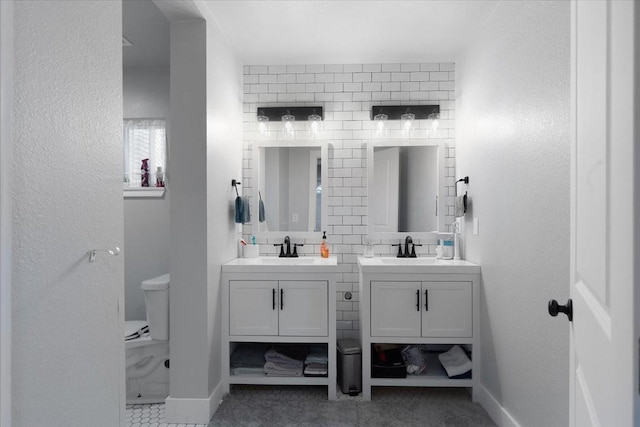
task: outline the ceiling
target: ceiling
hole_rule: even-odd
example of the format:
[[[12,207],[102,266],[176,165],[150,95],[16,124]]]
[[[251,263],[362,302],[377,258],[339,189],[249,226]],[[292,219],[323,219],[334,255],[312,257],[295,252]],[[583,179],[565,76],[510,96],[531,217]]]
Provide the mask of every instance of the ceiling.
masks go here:
[[[229,42],[245,64],[375,63],[453,61],[497,5],[498,0],[323,0],[206,0],[204,3]],[[134,46],[123,48],[124,67],[169,67],[169,22],[151,0],[123,0],[123,34]]]
[[[327,0],[323,1],[305,0],[287,1],[207,0],[206,4],[230,43],[242,58],[245,64],[299,64],[452,61],[474,35],[477,29],[491,13],[498,2],[494,0],[421,0],[407,1],[399,0],[377,1]]]

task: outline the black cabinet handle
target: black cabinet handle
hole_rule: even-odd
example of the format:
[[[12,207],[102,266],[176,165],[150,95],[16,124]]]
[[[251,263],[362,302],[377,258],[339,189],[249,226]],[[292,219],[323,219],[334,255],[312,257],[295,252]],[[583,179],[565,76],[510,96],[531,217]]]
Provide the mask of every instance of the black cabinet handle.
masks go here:
[[[416,292],[416,305],[417,311],[420,311],[420,306],[419,308],[420,303],[419,298],[420,300],[420,292],[418,289]]]
[[[272,309],[275,310],[276,308],[276,291],[274,287],[272,290]]]
[[[284,301],[283,294],[284,296],[284,291],[282,288],[280,291],[280,309],[283,310],[284,305]]]
[[[563,313],[567,315],[569,321],[572,322],[573,315],[572,300],[570,299],[568,300],[566,305],[559,305],[555,299],[551,299],[548,304],[548,311],[551,316],[556,317],[559,313]]]
[[[425,311],[428,311],[428,290],[429,289],[425,290]]]

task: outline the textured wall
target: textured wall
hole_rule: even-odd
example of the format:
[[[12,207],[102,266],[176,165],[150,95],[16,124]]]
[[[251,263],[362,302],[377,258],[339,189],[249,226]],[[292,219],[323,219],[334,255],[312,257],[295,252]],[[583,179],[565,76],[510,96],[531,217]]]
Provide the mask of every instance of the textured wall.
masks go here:
[[[466,258],[482,265],[483,293],[482,302],[482,384],[522,426],[568,426],[569,389],[569,323],[548,316],[546,305],[550,297],[564,302],[568,296],[569,272],[569,75],[569,4],[565,2],[502,2],[484,24],[466,53],[457,64],[457,167],[459,174],[469,176],[472,207],[465,224]],[[479,236],[472,234],[472,216],[479,219]]]
[[[445,166],[446,170],[447,224],[453,222],[455,132],[454,63],[406,64],[262,65],[244,66],[244,136],[245,142],[243,188],[244,194],[252,196],[252,141],[257,139],[256,112],[259,106],[323,105],[325,111],[323,139],[329,142],[328,226],[325,227],[332,252],[338,259],[340,273],[337,283],[337,338],[358,336],[358,270],[356,259],[363,251],[363,244],[367,238],[367,175],[366,142],[372,139],[373,122],[370,118],[371,105],[404,105],[434,103],[441,106],[440,128],[431,138],[450,139],[447,143]],[[320,232],[316,239],[306,239],[299,252],[303,254],[319,254]],[[375,253],[395,255],[395,250],[389,245],[400,240],[377,241]],[[390,139],[401,139],[400,121],[389,121]],[[415,238],[416,243],[425,243],[415,252],[435,254],[435,241],[421,242]],[[276,249],[269,243],[281,243],[282,239],[262,241],[261,252],[276,255]],[[419,127],[414,136],[426,138],[429,121],[416,121]],[[245,238],[250,237],[252,228],[244,225]],[[347,301],[344,297],[345,292],[351,292],[354,298]],[[299,131],[304,131],[304,122],[296,123]],[[296,242],[303,241],[292,233]]]
[[[122,95],[121,3],[115,2],[40,2],[18,1],[15,5],[15,98],[14,109],[13,254],[13,425],[17,427],[41,425],[62,426],[118,426],[124,391],[124,352],[122,315],[118,313],[119,304],[123,302],[123,258],[100,253],[95,263],[88,263],[87,250],[119,246],[123,244],[122,158]]]
[[[124,228],[125,232],[124,247],[125,275],[125,320],[145,320],[146,316],[143,293],[140,287],[142,280],[152,278],[169,272],[169,239],[170,225],[169,202],[170,189],[168,184],[163,198],[125,198],[124,203]],[[163,118],[167,120],[167,126],[169,130],[169,68],[125,68],[123,76],[124,92],[123,96],[124,108],[124,118]]]

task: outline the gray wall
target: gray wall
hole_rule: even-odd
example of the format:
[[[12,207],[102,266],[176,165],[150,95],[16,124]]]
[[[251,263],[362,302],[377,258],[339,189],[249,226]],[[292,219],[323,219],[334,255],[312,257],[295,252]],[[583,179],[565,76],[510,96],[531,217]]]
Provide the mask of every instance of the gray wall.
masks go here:
[[[125,275],[125,320],[145,320],[146,316],[143,293],[140,287],[142,281],[169,272],[169,243],[170,235],[169,192],[169,178],[167,178],[167,187],[163,198],[124,198],[124,222],[125,232],[124,245]],[[167,120],[167,128],[170,129],[169,116],[169,68],[124,68],[123,85],[124,118],[163,118]],[[167,173],[169,170],[169,162],[167,162]]]
[[[457,64],[457,176],[470,176],[469,193],[472,200],[471,212],[465,217],[464,230],[466,259],[481,264],[483,289],[481,304],[483,402],[491,402],[490,395],[522,426],[566,426],[569,422],[569,323],[552,318],[547,313],[547,301],[551,298],[566,301],[569,288],[569,243],[570,47],[569,2],[501,2],[476,34],[473,44]],[[473,236],[472,217],[479,218],[479,235]]]

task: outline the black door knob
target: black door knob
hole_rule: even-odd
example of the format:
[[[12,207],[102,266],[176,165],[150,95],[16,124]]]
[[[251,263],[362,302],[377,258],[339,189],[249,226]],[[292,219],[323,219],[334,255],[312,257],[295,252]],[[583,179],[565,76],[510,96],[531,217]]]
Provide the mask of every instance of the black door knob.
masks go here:
[[[551,299],[548,304],[548,311],[550,315],[554,317],[558,315],[558,313],[563,313],[567,315],[569,321],[572,321],[573,315],[572,300],[570,299],[568,300],[566,305],[559,305],[555,299]]]

